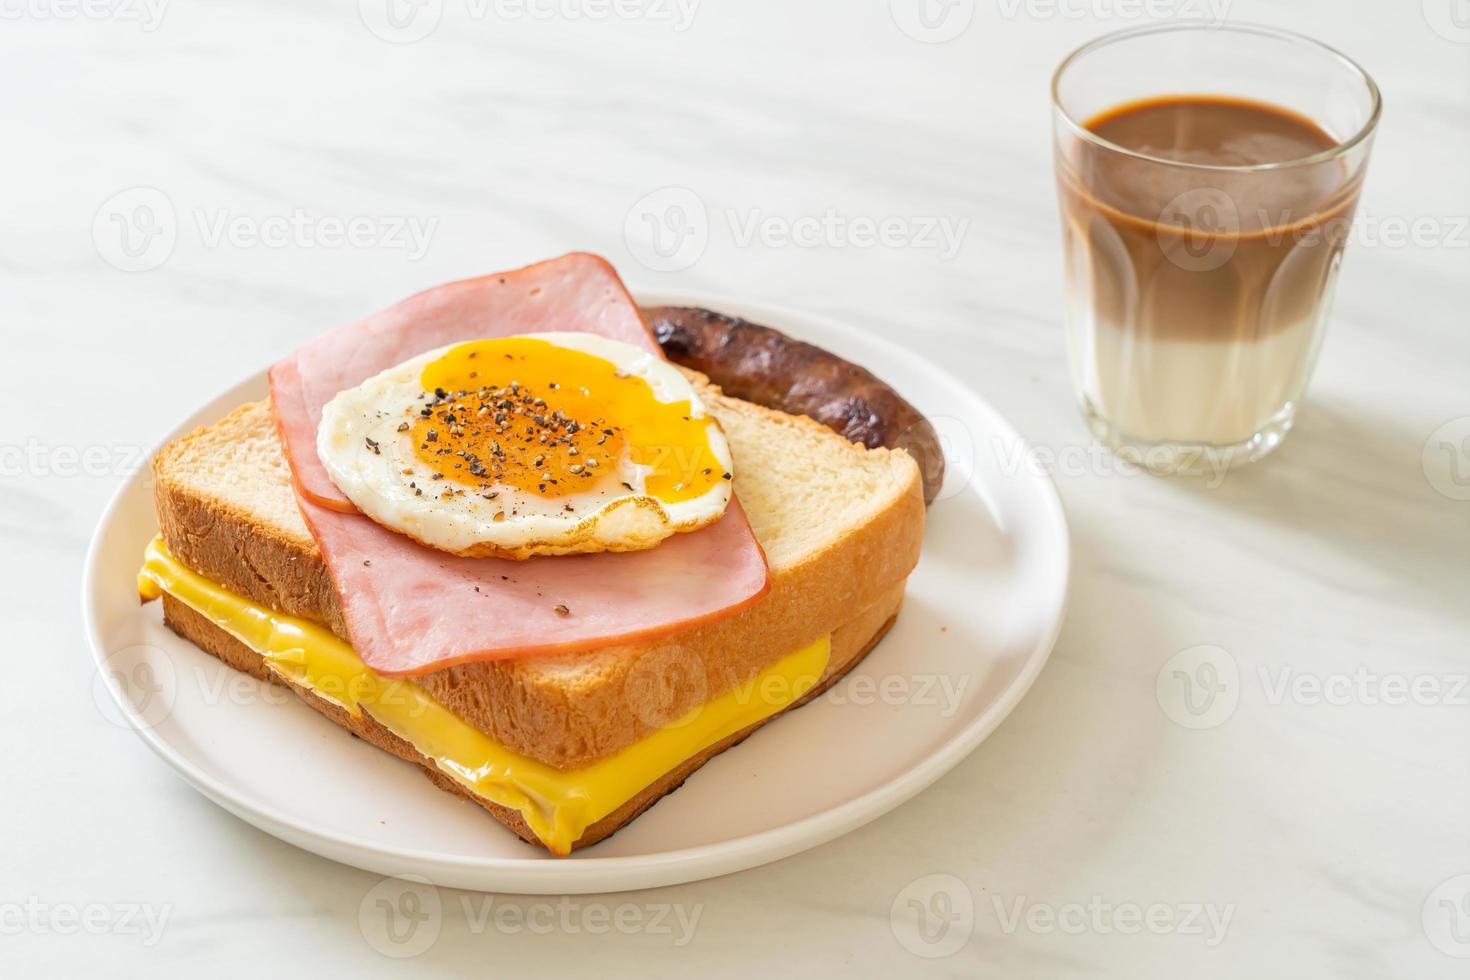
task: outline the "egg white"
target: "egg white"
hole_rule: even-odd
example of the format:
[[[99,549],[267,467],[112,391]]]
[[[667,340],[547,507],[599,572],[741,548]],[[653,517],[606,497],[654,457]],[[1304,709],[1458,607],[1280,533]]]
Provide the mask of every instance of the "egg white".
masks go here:
[[[459,345],[451,345],[415,357],[338,394],[324,408],[317,439],[317,453],[333,482],[361,512],[383,526],[439,550],[463,556],[522,559],[537,556],[648,549],[675,533],[694,530],[720,519],[731,498],[731,479],[720,479],[700,497],[667,503],[646,492],[647,468],[633,463],[625,453],[615,466],[607,467],[585,491],[549,498],[490,480],[491,490],[479,493],[433,477],[433,468],[415,456],[411,432],[398,432],[400,424],[415,421],[426,402],[421,378],[425,367]],[[708,413],[690,383],[673,365],[649,351],[590,333],[550,332],[526,336],[603,359],[625,374],[642,378],[660,403],[689,402],[691,419],[705,418]],[[733,473],[728,444],[716,422],[705,431],[716,465]],[[445,499],[444,490],[464,490]]]

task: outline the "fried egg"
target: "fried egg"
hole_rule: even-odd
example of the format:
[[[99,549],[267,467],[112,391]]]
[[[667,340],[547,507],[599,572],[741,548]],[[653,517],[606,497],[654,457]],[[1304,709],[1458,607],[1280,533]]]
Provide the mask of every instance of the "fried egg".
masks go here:
[[[593,334],[554,332],[459,343],[415,357],[337,395],[324,409],[317,436],[317,453],[334,483],[360,511],[378,523],[436,549],[462,556],[510,558],[648,549],[675,533],[697,530],[721,518],[731,498],[732,463],[726,438],[683,374],[655,353]]]

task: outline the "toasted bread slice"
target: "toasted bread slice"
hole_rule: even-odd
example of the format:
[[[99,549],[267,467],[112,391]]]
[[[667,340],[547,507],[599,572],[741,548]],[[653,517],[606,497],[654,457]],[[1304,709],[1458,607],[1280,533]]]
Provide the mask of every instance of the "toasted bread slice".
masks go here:
[[[288,681],[268,668],[263,657],[240,642],[208,618],[166,593],[162,598],[165,622],[171,629],[231,667],[261,679],[291,688],[304,702],[340,726],[386,752],[418,765],[436,786],[474,802],[528,843],[541,844],[519,811],[485,800],[442,772],[435,763],[365,712],[356,717],[304,687]],[[903,601],[903,584],[897,584],[888,595],[833,632],[830,667],[824,679],[786,711],[799,706],[821,694],[856,665],[873,648],[892,625]],[[616,810],[589,826],[570,848],[576,850],[598,843],[632,821],[666,794],[674,790],[715,755],[740,742],[780,713],[750,726],[697,753],[636,794]]]
[[[556,657],[464,665],[415,678],[434,699],[509,749],[560,769],[576,769],[616,752],[757,674],[791,651],[851,624],[883,617],[830,658],[829,676],[851,665],[858,652],[897,610],[903,583],[917,561],[925,521],[919,469],[903,451],[866,450],[814,422],[732,399],[706,385],[700,395],[727,434],[736,466],[735,487],[771,568],[772,590],[766,599],[738,615],[657,641]],[[194,571],[263,606],[322,624],[346,637],[338,602],[320,553],[296,507],[289,472],[266,402],[256,402],[165,447],[153,462],[156,502],[162,537],[175,556]],[[218,657],[222,642],[211,642],[177,610],[172,624]]]

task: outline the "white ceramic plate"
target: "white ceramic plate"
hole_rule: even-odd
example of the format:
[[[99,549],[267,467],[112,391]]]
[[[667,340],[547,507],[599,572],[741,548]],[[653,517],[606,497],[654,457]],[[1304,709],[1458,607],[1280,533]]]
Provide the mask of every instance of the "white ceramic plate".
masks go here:
[[[136,475],[120,490],[100,522],[88,557],[82,601],[98,669],[99,700],[193,785],[230,812],[273,835],[330,859],[387,875],[417,875],[443,886],[531,894],[611,892],[703,879],[771,862],[835,838],[899,806],[957,764],[997,727],[1028,689],[1049,655],[1063,617],[1069,570],[1069,538],[1058,495],[1038,468],[1020,465],[1029,449],[1008,422],[966,385],[920,357],[870,334],[810,315],[712,298],[644,295],[645,302],[700,304],[774,326],[870,367],[935,420],[946,443],[950,468],[942,497],[931,507],[922,561],[909,583],[906,605],[894,629],[857,669],[819,700],[777,721],[703,767],[681,788],[611,839],[566,859],[549,858],[505,831],[479,809],[437,789],[417,770],[348,735],[289,695],[230,670],[162,627],[158,605],[139,607],[135,578],[143,549],[156,527],[146,472]],[[174,437],[266,393],[264,374],[240,384],[182,422]]]

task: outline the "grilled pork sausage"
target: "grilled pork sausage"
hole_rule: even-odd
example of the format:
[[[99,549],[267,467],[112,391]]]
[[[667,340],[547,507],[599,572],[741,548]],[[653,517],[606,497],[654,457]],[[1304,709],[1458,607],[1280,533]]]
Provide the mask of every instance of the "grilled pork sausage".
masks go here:
[[[926,504],[933,501],[943,481],[945,463],[937,434],[927,419],[888,385],[867,370],[818,347],[791,338],[778,331],[737,318],[694,307],[656,307],[642,310],[666,355],[672,361],[705,374],[731,396],[791,414],[804,415],[867,447],[904,448],[916,461],[922,474]]]

